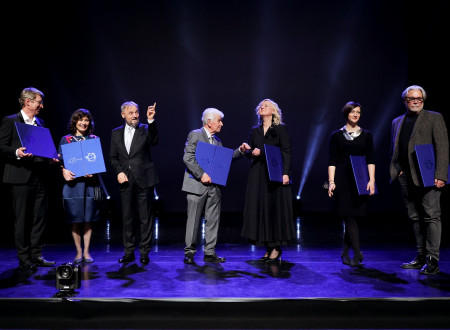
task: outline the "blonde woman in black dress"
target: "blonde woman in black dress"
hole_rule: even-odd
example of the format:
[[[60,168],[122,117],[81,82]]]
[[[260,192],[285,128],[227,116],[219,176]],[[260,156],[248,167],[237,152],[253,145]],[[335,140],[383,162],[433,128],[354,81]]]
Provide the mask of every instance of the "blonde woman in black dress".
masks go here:
[[[282,252],[281,245],[288,245],[290,240],[295,239],[295,228],[293,219],[292,196],[290,182],[291,150],[290,138],[287,129],[282,120],[282,112],[276,103],[268,98],[259,103],[256,109],[256,114],[258,118],[258,125],[251,129],[248,141],[246,156],[250,158],[252,162],[249,174],[244,207],[242,236],[247,238],[250,243],[267,248],[264,256],[259,259],[263,262],[275,262],[280,261]],[[282,155],[283,177],[283,182],[270,181],[264,150],[264,143],[279,147]]]

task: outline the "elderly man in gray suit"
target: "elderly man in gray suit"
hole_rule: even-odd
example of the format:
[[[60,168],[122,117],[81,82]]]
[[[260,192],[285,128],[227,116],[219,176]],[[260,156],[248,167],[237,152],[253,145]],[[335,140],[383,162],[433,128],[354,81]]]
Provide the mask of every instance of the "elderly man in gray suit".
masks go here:
[[[422,87],[414,85],[403,90],[402,97],[408,112],[392,121],[391,157],[390,170],[391,182],[398,178],[404,203],[413,226],[417,248],[417,255],[413,261],[401,265],[405,269],[421,269],[420,273],[426,275],[439,273],[439,254],[441,235],[441,221],[440,194],[448,178],[449,146],[447,131],[444,119],[440,113],[424,110],[423,108],[427,95]],[[420,176],[415,153],[415,145],[433,144],[435,155],[435,178],[433,187],[424,187]]]
[[[185,254],[184,263],[189,264],[194,264],[194,256],[197,250],[197,236],[203,212],[205,216],[205,234],[204,261],[209,262],[220,263],[225,262],[225,258],[220,257],[216,254],[215,250],[219,225],[221,208],[221,192],[219,186],[211,182],[211,177],[200,166],[196,160],[195,155],[198,142],[200,141],[217,145],[222,146],[221,141],[217,138],[215,134],[220,132],[223,125],[222,121],[224,114],[216,108],[208,108],[203,112],[202,119],[203,127],[192,131],[188,135],[185,145],[183,160],[186,166],[182,190],[187,193],[187,219],[185,241],[186,246],[184,250]],[[251,148],[244,143],[237,149],[233,152],[233,158],[238,158],[242,156],[245,151]]]

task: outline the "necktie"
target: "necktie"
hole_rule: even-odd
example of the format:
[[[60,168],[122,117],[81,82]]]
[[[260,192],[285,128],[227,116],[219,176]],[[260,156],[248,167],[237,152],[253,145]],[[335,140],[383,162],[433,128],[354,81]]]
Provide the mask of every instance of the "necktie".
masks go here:
[[[212,136],[208,139],[210,139],[210,143],[214,145],[215,144],[214,141],[214,137]]]
[[[126,148],[129,155],[131,145],[132,137],[132,127],[127,127],[126,142],[125,140]]]

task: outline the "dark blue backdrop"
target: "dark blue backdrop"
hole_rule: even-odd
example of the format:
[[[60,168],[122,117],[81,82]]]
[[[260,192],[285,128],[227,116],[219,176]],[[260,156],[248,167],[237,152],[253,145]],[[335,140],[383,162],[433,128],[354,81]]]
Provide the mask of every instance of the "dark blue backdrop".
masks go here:
[[[111,130],[122,123],[119,106],[126,100],[133,100],[141,106],[143,118],[146,107],[156,101],[160,143],[153,152],[161,183],[157,187],[166,211],[185,211],[185,195],[181,190],[184,167],[182,160],[184,142],[189,131],[201,126],[201,113],[207,107],[216,107],[225,113],[223,132],[219,134],[226,147],[235,148],[245,140],[256,119],[254,109],[261,99],[270,98],[277,102],[283,111],[293,143],[293,193],[301,192],[304,211],[324,211],[332,209],[332,203],[321,187],[327,176],[327,159],[328,137],[331,131],[345,125],[340,110],[349,99],[360,102],[364,108],[360,125],[372,131],[375,139],[377,166],[376,178],[380,194],[373,199],[374,210],[401,210],[398,188],[390,186],[388,176],[390,121],[405,111],[400,98],[404,88],[412,84],[422,85],[430,95],[424,108],[444,112],[444,90],[442,69],[445,65],[443,2],[432,2],[414,8],[409,1],[186,1],[167,1],[122,1],[16,2],[3,9],[2,40],[3,116],[20,110],[17,99],[23,87],[33,86],[45,92],[45,107],[41,115],[46,121],[56,143],[66,134],[66,126],[72,112],[81,107],[90,109],[96,121],[96,134],[100,136],[107,158]],[[233,164],[227,186],[223,191],[223,211],[242,211],[249,161],[244,159]],[[107,163],[106,183],[113,198],[118,201],[118,187]]]

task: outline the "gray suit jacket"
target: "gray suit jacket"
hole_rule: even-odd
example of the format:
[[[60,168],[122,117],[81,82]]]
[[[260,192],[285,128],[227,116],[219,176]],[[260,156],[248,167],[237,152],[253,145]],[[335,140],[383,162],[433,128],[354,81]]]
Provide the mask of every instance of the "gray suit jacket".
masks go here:
[[[435,178],[440,180],[447,181],[448,177],[449,151],[449,144],[446,125],[443,116],[439,113],[425,110],[421,110],[418,115],[415,125],[408,144],[408,154],[409,168],[413,181],[416,186],[423,186],[420,175],[420,171],[418,167],[415,152],[415,145],[426,144],[433,144],[436,158],[436,163]],[[390,174],[391,182],[398,177],[400,170],[398,162],[399,151],[398,146],[400,131],[406,114],[396,118],[392,121],[391,140],[391,153]]]
[[[195,158],[195,154],[198,142],[201,141],[209,144],[208,136],[204,128],[200,128],[192,131],[188,135],[185,145],[183,160],[186,166],[186,170],[184,176],[182,190],[186,192],[201,195],[206,191],[207,186],[201,182],[201,178],[205,172],[200,166],[197,162]],[[242,155],[238,147],[233,154],[233,158],[237,158],[242,156]],[[223,146],[220,140],[215,136],[214,137],[216,140],[215,145]]]

